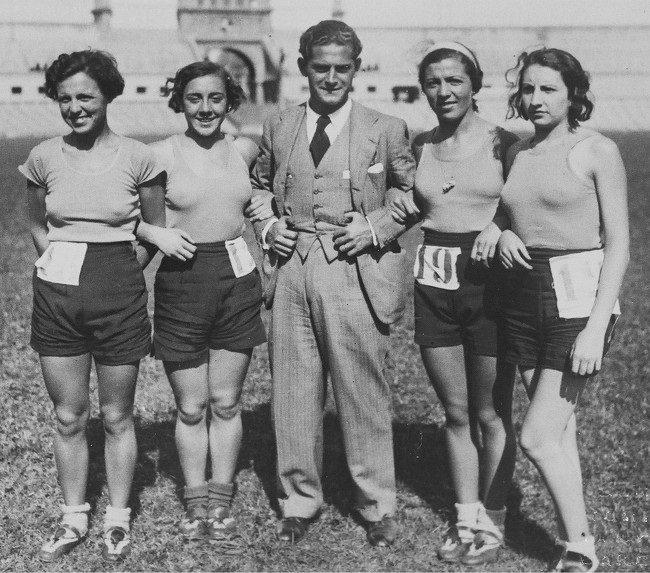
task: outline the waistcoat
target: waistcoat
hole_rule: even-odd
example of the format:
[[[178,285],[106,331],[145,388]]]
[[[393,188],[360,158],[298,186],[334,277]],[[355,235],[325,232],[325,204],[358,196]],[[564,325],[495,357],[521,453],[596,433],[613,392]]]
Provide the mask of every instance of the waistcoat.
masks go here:
[[[316,168],[310,153],[305,119],[303,119],[288,162],[285,197],[285,210],[293,219],[293,230],[300,232],[296,248],[300,257],[304,260],[315,241],[319,241],[329,262],[338,257],[338,252],[333,246],[332,232],[347,222],[344,212],[352,210],[349,163],[350,152],[349,147],[350,134],[349,119]]]

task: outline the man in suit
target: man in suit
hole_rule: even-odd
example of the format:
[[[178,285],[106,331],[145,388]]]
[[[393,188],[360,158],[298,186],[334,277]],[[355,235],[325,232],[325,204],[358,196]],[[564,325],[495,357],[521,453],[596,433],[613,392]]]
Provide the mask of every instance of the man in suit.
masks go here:
[[[269,344],[273,381],[273,414],[277,445],[282,519],[277,528],[278,539],[292,544],[300,540],[324,502],[321,485],[323,416],[328,373],[343,433],[347,463],[357,491],[355,508],[367,524],[367,538],[374,546],[389,546],[397,536],[395,478],[392,439],[390,391],[383,371],[389,343],[389,325],[399,319],[405,307],[403,254],[395,238],[405,230],[391,218],[387,205],[393,198],[412,189],[415,168],[404,121],[371,110],[349,100],[353,79],[360,66],[361,44],[353,29],[340,21],[326,20],[310,28],[301,36],[298,66],[309,82],[310,97],[308,103],[288,108],[265,122],[261,151],[253,175],[253,188],[273,191],[281,218],[256,224],[256,231],[272,265],[265,289],[265,303],[273,309]]]

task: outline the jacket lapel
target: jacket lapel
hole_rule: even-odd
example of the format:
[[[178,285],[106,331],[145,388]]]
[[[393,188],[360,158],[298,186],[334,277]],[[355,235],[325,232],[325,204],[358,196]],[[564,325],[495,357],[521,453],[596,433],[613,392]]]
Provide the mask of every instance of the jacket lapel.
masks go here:
[[[350,154],[350,172],[352,195],[355,208],[359,208],[364,202],[363,192],[365,188],[365,181],[367,177],[367,169],[374,161],[379,141],[379,133],[374,129],[378,118],[363,106],[353,102],[350,114],[350,142],[349,146]]]
[[[289,108],[283,113],[274,138],[274,152],[278,160],[277,174],[276,183],[280,185],[282,189],[282,198],[284,194],[289,159],[295,146],[301,123],[305,115],[305,103],[298,106],[293,106]]]

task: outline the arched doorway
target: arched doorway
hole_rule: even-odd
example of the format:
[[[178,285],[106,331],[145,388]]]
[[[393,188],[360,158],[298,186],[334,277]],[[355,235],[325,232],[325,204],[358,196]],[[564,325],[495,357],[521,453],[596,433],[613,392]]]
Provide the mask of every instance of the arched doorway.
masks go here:
[[[254,103],[256,98],[256,83],[255,70],[251,62],[243,53],[227,48],[212,47],[206,52],[206,59],[222,66],[227,69],[237,83],[241,86],[245,93],[248,100]]]

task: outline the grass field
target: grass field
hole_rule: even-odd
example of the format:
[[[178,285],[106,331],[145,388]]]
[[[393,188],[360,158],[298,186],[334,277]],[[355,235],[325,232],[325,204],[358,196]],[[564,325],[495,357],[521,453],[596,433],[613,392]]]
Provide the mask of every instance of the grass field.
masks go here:
[[[284,570],[296,571],[335,570],[339,571],[454,570],[436,560],[435,549],[445,531],[453,501],[447,470],[442,428],[442,410],[429,386],[412,337],[412,314],[394,330],[387,373],[394,395],[394,425],[401,537],[392,549],[379,551],[367,546],[363,529],[350,514],[350,480],[345,467],[341,436],[331,409],[327,414],[324,477],[326,504],[321,518],[297,547],[280,546],[275,540],[274,443],[269,412],[270,380],[265,345],[256,350],[245,388],[243,421],[245,434],[237,478],[238,492],[234,506],[241,535],[227,546],[186,545],[176,536],[174,526],[182,508],[179,495],[182,484],[173,439],[175,404],[159,363],[149,359],[142,363],[135,407],[139,450],[133,499],[133,553],[125,563],[115,566],[102,563],[99,544],[102,512],[106,502],[103,436],[95,399],[89,433],[91,448],[91,479],[87,496],[93,507],[89,540],[49,570],[73,571]],[[650,163],[647,156],[650,134],[613,135],[620,146],[628,169],[632,231],[632,259],[621,298],[624,313],[603,372],[590,385],[578,414],[587,506],[604,570],[650,570],[650,443],[648,386],[650,382],[650,268],[647,255],[650,242]],[[60,498],[52,450],[53,412],[43,384],[36,354],[29,347],[32,266],[36,257],[27,230],[24,181],[16,169],[35,142],[0,140],[0,515],[0,571],[33,571],[45,569],[35,558],[37,550],[58,519]],[[544,570],[553,553],[554,521],[550,498],[532,465],[519,454],[515,478],[508,500],[507,547],[492,571]],[[520,386],[516,387],[515,416],[518,428],[527,401]]]

